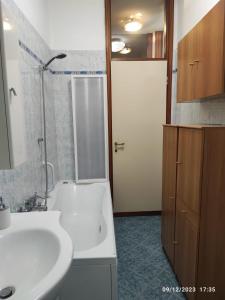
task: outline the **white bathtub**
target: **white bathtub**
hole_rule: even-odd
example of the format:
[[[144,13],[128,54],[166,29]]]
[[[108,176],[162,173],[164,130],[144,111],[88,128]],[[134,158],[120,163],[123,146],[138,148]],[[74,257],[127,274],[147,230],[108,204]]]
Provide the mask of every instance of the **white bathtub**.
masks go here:
[[[77,185],[72,181],[62,181],[57,184],[48,201],[48,206],[49,210],[58,210],[62,212],[61,217],[61,223],[64,228],[69,234],[73,242],[74,248],[74,253],[72,265],[66,277],[60,298],[62,300],[117,300],[117,259],[113,219],[112,203],[109,183],[81,184]]]

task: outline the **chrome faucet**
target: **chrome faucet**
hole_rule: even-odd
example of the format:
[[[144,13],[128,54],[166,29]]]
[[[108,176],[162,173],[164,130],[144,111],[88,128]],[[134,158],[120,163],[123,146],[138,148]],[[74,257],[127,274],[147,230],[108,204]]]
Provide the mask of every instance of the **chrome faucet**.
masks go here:
[[[33,196],[24,201],[24,206],[20,206],[17,212],[24,212],[41,211],[47,211],[47,207],[45,199],[45,197],[41,197],[36,192]]]

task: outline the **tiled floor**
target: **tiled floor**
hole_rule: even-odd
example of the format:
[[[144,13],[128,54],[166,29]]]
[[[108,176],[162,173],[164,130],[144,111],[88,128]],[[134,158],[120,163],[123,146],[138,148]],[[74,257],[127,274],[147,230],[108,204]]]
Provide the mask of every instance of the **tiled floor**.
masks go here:
[[[185,299],[183,295],[178,293],[177,294],[163,293],[162,291],[162,287],[174,287],[178,286],[175,276],[161,248],[160,233],[160,216],[152,216],[150,217],[129,217],[115,218],[115,226],[118,257],[118,278],[119,300],[158,300],[163,299],[170,300]]]

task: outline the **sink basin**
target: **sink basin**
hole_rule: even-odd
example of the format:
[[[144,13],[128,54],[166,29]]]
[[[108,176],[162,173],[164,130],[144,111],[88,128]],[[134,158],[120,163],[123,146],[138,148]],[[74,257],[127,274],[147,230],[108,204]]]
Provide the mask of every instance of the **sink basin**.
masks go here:
[[[7,229],[0,231],[0,300],[2,293],[10,296],[5,299],[18,300],[30,300],[47,299],[45,300],[55,299],[60,284],[70,266],[72,259],[73,249],[71,240],[65,231],[61,227],[59,222],[60,216],[60,212],[34,212],[34,213],[12,214],[12,225]]]

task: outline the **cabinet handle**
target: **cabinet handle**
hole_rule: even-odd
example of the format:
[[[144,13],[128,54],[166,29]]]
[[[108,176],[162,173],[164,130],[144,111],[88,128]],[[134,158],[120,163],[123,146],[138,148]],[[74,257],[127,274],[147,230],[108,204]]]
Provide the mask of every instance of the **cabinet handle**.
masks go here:
[[[178,241],[173,241],[173,244],[176,245],[178,244]]]
[[[187,212],[187,210],[181,210],[181,213],[186,214]]]
[[[201,61],[199,60],[195,60],[194,63],[199,63]]]
[[[177,165],[181,165],[183,163],[178,161],[176,163]]]
[[[190,66],[193,66],[195,64],[193,63],[189,63]]]

